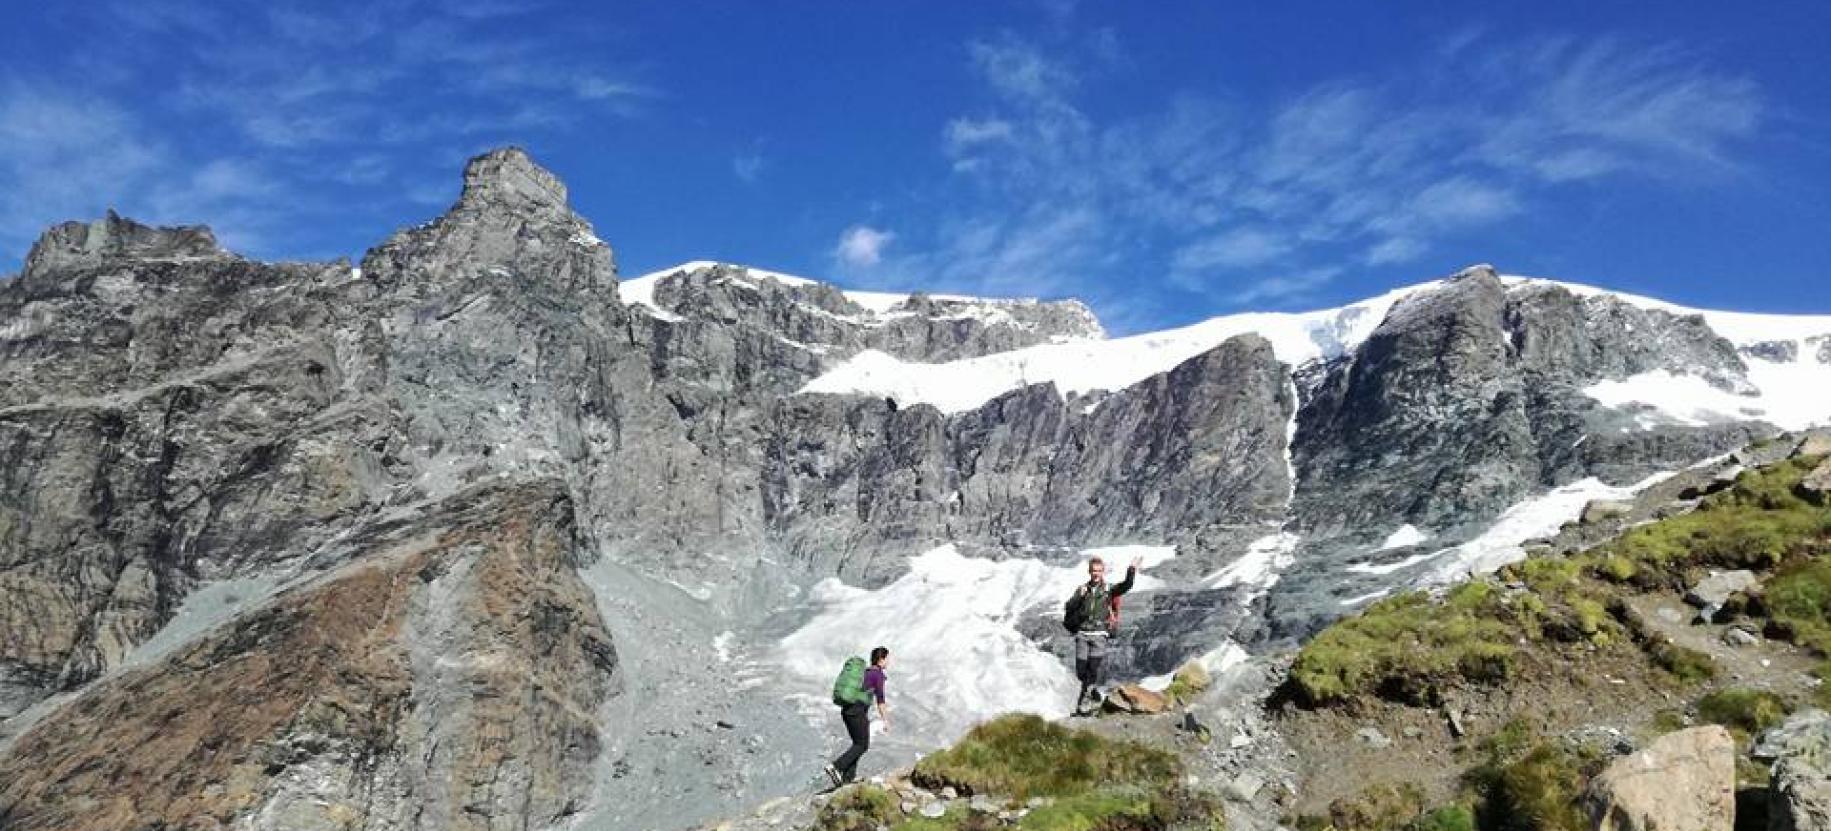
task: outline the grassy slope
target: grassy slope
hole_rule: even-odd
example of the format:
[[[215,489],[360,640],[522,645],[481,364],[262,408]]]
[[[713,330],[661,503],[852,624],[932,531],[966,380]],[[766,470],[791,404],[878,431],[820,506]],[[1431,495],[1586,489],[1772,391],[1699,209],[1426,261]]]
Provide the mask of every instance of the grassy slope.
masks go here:
[[[948,787],[963,795],[984,794],[1002,805],[1026,805],[1027,811],[1014,827],[1028,831],[1143,831],[1168,828],[1223,829],[1221,806],[1212,798],[1183,787],[1184,765],[1175,753],[1136,742],[1112,739],[1059,725],[1033,715],[1007,715],[978,726],[954,746],[921,759],[910,777],[915,784],[936,791]],[[894,794],[873,785],[849,787],[823,808],[815,831],[867,831],[881,826],[897,831],[964,831],[1002,826],[957,802],[943,818],[905,816]],[[1031,798],[1039,798],[1037,807],[1028,807]]]
[[[1790,701],[1771,692],[1729,689],[1694,699],[1715,669],[1709,656],[1674,644],[1638,617],[1632,601],[1645,594],[1679,592],[1712,569],[1747,568],[1763,575],[1765,592],[1733,598],[1729,613],[1746,616],[1766,631],[1822,655],[1831,649],[1831,556],[1831,508],[1803,500],[1795,486],[1823,457],[1801,457],[1744,473],[1731,488],[1703,499],[1697,510],[1634,528],[1610,542],[1577,555],[1530,558],[1489,579],[1460,585],[1438,596],[1415,592],[1383,601],[1319,633],[1298,653],[1286,689],[1289,699],[1308,712],[1366,713],[1385,707],[1422,707],[1471,696],[1496,695],[1526,683],[1567,687],[1581,699],[1588,677],[1642,665],[1666,681],[1644,691],[1649,700],[1673,694],[1692,701],[1699,720],[1724,724],[1747,735],[1782,717]],[[1421,788],[1383,782],[1355,797],[1335,800],[1326,813],[1299,818],[1311,828],[1365,829],[1461,827],[1464,819],[1483,829],[1575,828],[1584,826],[1573,800],[1604,760],[1594,749],[1535,735],[1529,712],[1458,750],[1453,763],[1463,768],[1451,803],[1433,812]],[[1749,769],[1744,780],[1758,784],[1764,773]],[[1667,712],[1662,722],[1668,729],[1682,722]]]

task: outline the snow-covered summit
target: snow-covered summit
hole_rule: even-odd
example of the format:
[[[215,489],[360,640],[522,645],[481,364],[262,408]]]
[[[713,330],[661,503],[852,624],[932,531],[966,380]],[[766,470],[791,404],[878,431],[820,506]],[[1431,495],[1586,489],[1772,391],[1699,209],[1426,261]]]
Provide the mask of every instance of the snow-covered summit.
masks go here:
[[[1400,300],[1433,291],[1474,272],[1493,270],[1478,264],[1445,279],[1414,284],[1344,306],[1299,313],[1245,313],[1220,316],[1179,328],[1112,339],[1046,344],[945,363],[916,363],[874,351],[864,351],[802,387],[801,393],[882,395],[904,404],[928,403],[947,413],[971,410],[1006,392],[1031,384],[1052,383],[1061,394],[1119,390],[1165,371],[1240,334],[1254,333],[1270,341],[1279,359],[1294,368],[1349,353],[1369,337]],[[1497,275],[1510,292],[1538,286],[1558,286],[1582,298],[1606,296],[1635,307],[1683,316],[1700,315],[1710,329],[1743,352],[1752,394],[1735,394],[1710,385],[1703,378],[1663,371],[1606,381],[1588,392],[1607,406],[1656,410],[1668,420],[1691,423],[1761,418],[1789,429],[1831,420],[1831,354],[1831,315],[1785,315],[1703,310],[1582,284],[1519,276]]]

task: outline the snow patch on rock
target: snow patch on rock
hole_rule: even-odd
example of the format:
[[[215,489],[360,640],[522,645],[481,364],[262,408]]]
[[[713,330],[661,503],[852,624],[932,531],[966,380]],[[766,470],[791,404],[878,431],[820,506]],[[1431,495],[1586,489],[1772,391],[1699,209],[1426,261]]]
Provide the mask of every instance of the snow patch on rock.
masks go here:
[[[1068,667],[1020,633],[1019,622],[1039,609],[1055,610],[1086,577],[1081,561],[1062,566],[1029,559],[991,560],[964,556],[950,543],[911,558],[909,572],[881,589],[863,589],[830,578],[816,585],[810,595],[815,617],[780,642],[777,659],[785,669],[819,689],[828,686],[846,658],[882,644],[892,651],[889,687],[900,733],[922,736],[937,747],[951,741],[980,720],[1009,711],[1032,711],[1048,717],[1067,716],[1079,686]],[[1125,546],[1083,550],[1082,556],[1101,556],[1115,571],[1139,556],[1147,569],[1176,555],[1173,546]],[[809,719],[832,721],[831,704],[824,701],[807,701]],[[1137,590],[1157,588],[1161,582],[1140,574]]]

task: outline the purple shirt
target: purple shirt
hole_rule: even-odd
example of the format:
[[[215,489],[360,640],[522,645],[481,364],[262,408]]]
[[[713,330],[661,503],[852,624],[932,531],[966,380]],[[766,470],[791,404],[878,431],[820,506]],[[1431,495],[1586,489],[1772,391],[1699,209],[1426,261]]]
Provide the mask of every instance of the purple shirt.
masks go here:
[[[885,694],[884,689],[886,674],[880,667],[872,666],[865,671],[863,685],[866,690],[874,694],[876,702],[882,705],[885,701]]]

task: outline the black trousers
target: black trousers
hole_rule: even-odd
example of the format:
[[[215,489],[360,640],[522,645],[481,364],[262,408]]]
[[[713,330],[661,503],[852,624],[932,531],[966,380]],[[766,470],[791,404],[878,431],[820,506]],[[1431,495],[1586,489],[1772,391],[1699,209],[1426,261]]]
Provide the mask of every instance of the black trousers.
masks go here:
[[[849,781],[855,778],[858,762],[868,749],[870,739],[868,703],[849,704],[841,708],[841,717],[852,743],[849,748],[833,761],[833,765],[845,780]]]

